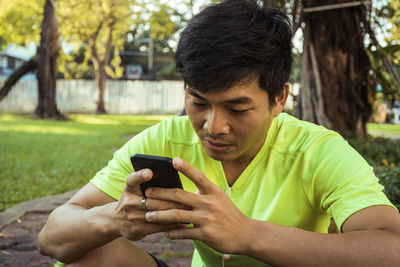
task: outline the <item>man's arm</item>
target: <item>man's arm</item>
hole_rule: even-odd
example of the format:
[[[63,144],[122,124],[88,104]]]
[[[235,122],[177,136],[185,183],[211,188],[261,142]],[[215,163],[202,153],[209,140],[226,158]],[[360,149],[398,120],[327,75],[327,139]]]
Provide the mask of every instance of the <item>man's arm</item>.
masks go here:
[[[117,229],[117,224],[112,224],[113,210],[115,209],[117,202],[109,196],[89,183],[74,195],[68,202],[54,210],[50,215],[46,224],[38,235],[37,241],[40,253],[51,256],[65,263],[71,262],[82,257],[88,252],[109,242],[118,237]]]
[[[293,227],[288,227],[266,222],[253,220],[247,217],[238,210],[226,194],[213,184],[198,170],[181,160],[174,159],[175,167],[193,181],[199,189],[199,194],[193,194],[177,189],[173,189],[169,191],[155,188],[145,191],[150,200],[159,199],[167,200],[174,199],[179,202],[192,207],[191,211],[183,210],[155,211],[146,213],[146,218],[149,222],[170,223],[176,221],[193,223],[195,227],[168,231],[167,237],[177,239],[186,238],[200,240],[221,253],[242,254],[256,258],[272,265],[285,266],[400,266],[400,216],[394,208],[387,206],[373,206],[360,211],[354,214],[347,219],[342,228],[343,234],[323,234],[310,232]]]
[[[294,265],[299,266],[400,266],[400,216],[394,208],[387,206],[373,206],[357,212],[347,219],[342,228],[344,234],[323,234],[311,232],[292,227],[288,227],[252,220],[248,226],[248,234],[253,242],[249,243],[248,250],[244,253],[276,266],[290,266]],[[260,232],[265,233],[264,238],[260,238]]]
[[[51,213],[45,226],[39,234],[37,241],[40,253],[51,256],[63,262],[67,263],[75,261],[81,258],[91,251],[119,237],[124,237],[131,240],[137,240],[142,238],[149,234],[174,229],[175,225],[163,225],[147,223],[144,218],[144,212],[141,207],[141,202],[142,196],[139,184],[148,180],[152,177],[151,171],[143,171],[135,172],[128,176],[126,186],[119,202],[106,194],[90,183],[85,186],[78,192],[65,204],[57,208]],[[160,202],[153,202],[152,208],[156,209],[177,208],[182,206],[168,202],[162,201]]]

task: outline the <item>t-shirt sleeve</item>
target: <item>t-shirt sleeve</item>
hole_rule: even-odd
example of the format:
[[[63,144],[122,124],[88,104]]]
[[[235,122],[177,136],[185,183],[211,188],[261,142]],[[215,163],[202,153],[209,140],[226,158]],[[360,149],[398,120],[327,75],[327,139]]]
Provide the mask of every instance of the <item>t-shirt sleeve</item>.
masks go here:
[[[314,207],[325,211],[332,216],[340,231],[346,219],[359,210],[372,206],[379,205],[388,205],[394,207],[383,192],[383,187],[374,173],[372,168],[360,154],[356,151],[342,138],[334,134],[328,134],[317,142],[305,152],[305,160],[309,162],[308,176],[305,180],[307,184],[307,188],[306,193]]]
[[[131,155],[136,153],[145,154],[149,154],[161,156],[168,156],[169,148],[168,149],[166,138],[164,139],[166,123],[162,122],[159,124],[148,128],[132,138],[114,153],[113,157],[104,168],[99,171],[91,180],[90,182],[104,192],[117,200],[121,197],[123,189],[126,183],[127,176],[134,171],[130,161]]]

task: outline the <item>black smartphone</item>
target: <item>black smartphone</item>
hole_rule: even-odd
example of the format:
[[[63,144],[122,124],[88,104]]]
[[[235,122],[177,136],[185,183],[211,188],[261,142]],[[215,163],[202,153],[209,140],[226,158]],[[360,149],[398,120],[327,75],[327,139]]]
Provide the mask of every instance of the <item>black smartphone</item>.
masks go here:
[[[143,196],[146,189],[150,187],[175,188],[183,188],[177,171],[172,164],[172,159],[167,157],[163,157],[151,155],[141,154],[135,154],[131,156],[131,162],[134,169],[136,171],[146,168],[150,169],[153,173],[153,177],[149,181],[145,182],[140,185]]]

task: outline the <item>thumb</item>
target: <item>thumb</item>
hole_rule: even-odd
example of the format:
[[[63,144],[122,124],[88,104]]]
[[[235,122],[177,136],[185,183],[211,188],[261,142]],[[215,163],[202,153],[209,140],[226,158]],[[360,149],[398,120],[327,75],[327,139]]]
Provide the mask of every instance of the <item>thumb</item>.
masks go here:
[[[139,170],[130,174],[127,178],[126,183],[126,191],[131,192],[137,192],[138,190],[141,192],[139,189],[139,185],[151,179],[153,175],[152,171],[149,169],[143,169]]]

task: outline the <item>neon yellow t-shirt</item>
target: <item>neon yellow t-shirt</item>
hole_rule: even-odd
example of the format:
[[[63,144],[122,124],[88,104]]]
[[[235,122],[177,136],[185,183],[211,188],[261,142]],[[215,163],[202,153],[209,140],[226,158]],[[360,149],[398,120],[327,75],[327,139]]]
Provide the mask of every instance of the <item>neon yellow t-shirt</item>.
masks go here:
[[[347,217],[364,208],[375,205],[388,205],[393,206],[382,192],[383,188],[378,182],[371,167],[340,135],[323,127],[299,120],[287,114],[282,113],[274,119],[262,148],[230,189],[227,183],[221,163],[209,157],[203,149],[200,141],[195,133],[187,116],[170,118],[155,126],[149,128],[134,137],[115,153],[113,159],[90,182],[114,198],[119,199],[125,186],[126,178],[133,170],[130,161],[130,156],[135,153],[148,154],[170,157],[180,157],[202,171],[212,182],[225,191],[230,190],[230,196],[235,205],[248,217],[287,226],[291,226],[314,232],[326,233],[332,217],[340,230]],[[199,241],[194,241],[195,250],[191,266],[221,266],[222,255]],[[232,255],[224,266],[269,266],[251,257],[240,255]],[[185,175],[180,174],[184,190],[194,192],[198,189]]]

